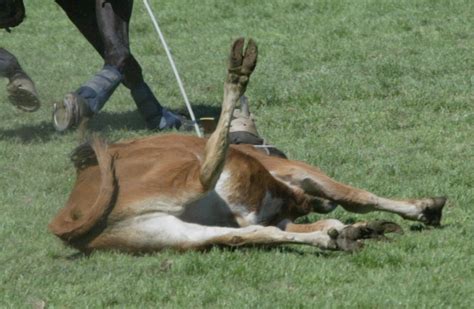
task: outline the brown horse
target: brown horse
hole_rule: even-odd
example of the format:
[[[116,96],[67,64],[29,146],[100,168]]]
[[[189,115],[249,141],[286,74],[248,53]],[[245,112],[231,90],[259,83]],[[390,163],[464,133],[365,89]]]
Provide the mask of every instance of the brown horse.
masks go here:
[[[409,220],[419,221],[429,225],[439,225],[446,197],[396,200],[380,197],[372,193],[337,182],[306,163],[267,155],[250,145],[229,145],[229,131],[235,106],[244,93],[257,61],[257,46],[251,39],[244,51],[244,39],[238,39],[232,47],[224,91],[221,115],[216,129],[208,140],[187,135],[159,135],[108,145],[98,138],[76,149],[73,158],[77,171],[77,179],[66,205],[49,224],[50,230],[68,244],[86,252],[97,249],[116,249],[131,252],[157,251],[166,248],[181,250],[205,248],[214,245],[236,246],[293,243],[312,245],[324,249],[354,250],[360,247],[362,238],[383,237],[384,232],[401,231],[396,224],[384,221],[364,222],[348,225],[336,220],[323,220],[310,224],[294,224],[295,219],[311,212],[328,213],[339,205],[349,211],[359,213],[378,211],[390,212]]]

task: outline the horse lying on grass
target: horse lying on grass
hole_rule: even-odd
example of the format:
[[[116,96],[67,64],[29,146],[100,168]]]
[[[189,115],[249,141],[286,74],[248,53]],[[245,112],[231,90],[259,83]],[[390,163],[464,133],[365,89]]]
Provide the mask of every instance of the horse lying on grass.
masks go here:
[[[257,61],[257,46],[251,39],[244,50],[244,38],[233,42],[225,83],[221,115],[216,129],[209,139],[174,134],[153,136],[109,145],[97,138],[77,148],[72,157],[77,170],[77,179],[67,204],[50,223],[49,229],[66,243],[84,252],[100,249],[114,249],[129,252],[147,252],[170,248],[179,250],[200,249],[212,246],[271,245],[293,243],[312,245],[322,249],[354,250],[360,248],[364,238],[380,237],[387,232],[400,231],[400,226],[386,221],[362,222],[346,225],[336,219],[323,220],[310,224],[294,224],[294,220],[311,212],[328,213],[339,205],[350,212],[363,213],[374,211],[392,212],[404,218],[435,226],[439,225],[446,197],[399,200],[390,199],[334,181],[316,168],[302,162],[270,156],[249,145],[229,145],[229,128],[236,103],[244,93]]]

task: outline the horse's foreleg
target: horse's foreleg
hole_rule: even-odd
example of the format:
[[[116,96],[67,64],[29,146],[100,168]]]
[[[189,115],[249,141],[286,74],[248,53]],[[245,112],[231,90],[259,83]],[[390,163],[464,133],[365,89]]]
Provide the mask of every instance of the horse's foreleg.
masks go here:
[[[7,87],[9,101],[19,109],[24,111],[31,112],[36,111],[40,106],[40,102],[34,83],[22,68],[19,63],[16,57],[5,49],[0,48],[0,77],[4,77],[9,79],[9,83]]]
[[[100,111],[116,88],[121,82],[129,89],[139,111],[145,119],[150,129],[163,129],[175,127],[179,127],[181,123],[179,118],[161,106],[143,79],[141,67],[131,53],[129,46],[129,23],[133,5],[133,0],[109,1],[102,0],[88,1],[79,1],[57,0],[58,4],[62,7],[70,19],[104,59],[104,67],[71,95],[67,95],[62,106],[57,107],[55,113],[55,123],[58,130],[67,129],[84,116],[89,117]],[[67,114],[69,106],[78,106],[76,110],[80,111],[80,115],[76,115],[73,120],[67,119],[61,123],[61,115]]]
[[[82,85],[75,91],[66,95],[62,103],[55,104],[54,107],[53,119],[56,130],[63,131],[80,124],[84,118],[92,117],[95,113],[99,112],[113,92],[123,79],[123,74],[118,66],[106,62],[103,68],[88,81]],[[94,0],[82,1],[56,0],[73,23],[81,33],[105,60],[106,54],[106,45],[99,27],[99,23],[96,13],[96,4]]]
[[[135,102],[140,113],[146,121],[148,128],[153,129],[162,129],[177,128],[181,126],[181,122],[178,116],[163,108],[156,98],[148,85],[144,81],[140,65],[130,52],[128,32],[129,32],[129,22],[133,6],[133,1],[129,0],[123,1],[116,1],[96,0],[96,11],[99,28],[104,44],[105,50],[104,58],[106,63],[117,67],[124,75],[122,81],[125,86],[131,90],[131,94]]]

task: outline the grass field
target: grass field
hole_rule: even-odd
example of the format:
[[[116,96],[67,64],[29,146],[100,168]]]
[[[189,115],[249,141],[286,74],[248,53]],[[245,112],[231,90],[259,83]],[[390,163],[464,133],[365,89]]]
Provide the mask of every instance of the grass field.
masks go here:
[[[443,228],[420,230],[420,226],[388,214],[355,215],[338,210],[324,217],[334,217],[344,221],[381,218],[393,220],[402,225],[406,233],[387,243],[370,243],[358,254],[323,252],[311,247],[290,246],[269,250],[254,249],[234,250],[215,249],[205,253],[184,253],[166,252],[143,256],[131,256],[114,252],[96,253],[88,257],[74,257],[75,250],[64,247],[46,228],[49,221],[65,203],[76,175],[67,155],[79,141],[76,133],[56,134],[51,125],[52,104],[79,86],[101,68],[101,60],[70,23],[54,1],[30,1],[26,2],[28,19],[10,34],[1,32],[1,45],[15,53],[37,84],[43,104],[38,112],[26,115],[7,103],[4,84],[0,85],[0,266],[0,307],[26,307],[43,302],[52,308],[143,307],[225,307],[292,308],[349,307],[472,308],[474,301],[474,209],[474,1],[410,0],[372,1],[313,0],[153,1],[160,24],[171,48],[190,98],[199,116],[216,115],[219,110],[227,54],[230,43],[238,36],[253,37],[259,43],[260,53],[259,63],[247,91],[261,134],[292,157],[316,165],[338,180],[389,197],[414,197],[446,195],[450,198],[444,214]],[[183,110],[182,99],[162,48],[140,1],[136,1],[131,31],[132,49],[144,68],[146,78],[164,105]],[[127,90],[121,86],[92,124],[92,130],[100,132],[110,140],[150,135],[137,113]]]

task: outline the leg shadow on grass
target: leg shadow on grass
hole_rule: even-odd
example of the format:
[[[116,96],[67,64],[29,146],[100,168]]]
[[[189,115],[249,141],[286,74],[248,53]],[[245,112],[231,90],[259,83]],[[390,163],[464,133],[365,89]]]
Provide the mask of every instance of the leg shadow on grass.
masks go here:
[[[0,139],[5,141],[9,140],[14,141],[18,141],[25,144],[36,143],[42,143],[50,141],[52,137],[56,133],[51,123],[50,122],[42,121],[41,123],[30,125],[22,126],[12,129],[4,128],[0,128]]]
[[[443,229],[448,227],[451,225],[449,224],[444,224],[440,226],[432,227],[434,226],[428,226],[422,223],[414,223],[409,226],[409,230],[413,232],[421,232],[427,230]]]
[[[217,120],[219,117],[221,111],[221,107],[220,104],[215,103],[211,104],[207,104],[200,102],[198,103],[196,102],[191,104],[194,112],[197,119],[199,120],[199,118],[204,117],[213,117]],[[184,106],[183,108],[178,109],[175,111],[185,116],[190,119],[187,109]]]
[[[237,247],[215,246],[206,249],[198,250],[203,255],[205,255],[211,251],[215,251],[224,253],[227,252],[235,252],[256,253],[260,252],[265,253],[274,253],[304,256],[310,256],[320,258],[333,258],[342,255],[346,255],[351,253],[340,251],[331,251],[319,250],[316,248],[305,248],[307,249],[289,246],[250,246]],[[183,252],[170,249],[164,249],[163,251],[151,252],[144,252],[126,253],[114,250],[107,251],[111,254],[122,254],[132,256],[139,258],[148,257],[155,257],[170,252],[179,255],[187,254],[185,250]],[[77,252],[68,254],[55,254],[51,256],[52,259],[59,260],[74,261],[82,259],[87,259],[94,256],[94,252],[81,252]]]
[[[56,254],[52,255],[52,259],[57,260],[75,261],[76,260],[87,258],[91,255],[89,254],[88,254],[80,252],[75,252],[77,253],[74,253],[67,255]]]
[[[89,121],[88,126],[88,130],[95,132],[107,132],[117,130],[129,130],[133,131],[144,130],[146,129],[145,122],[137,111],[126,111],[128,112],[117,113],[101,112]],[[221,108],[213,105],[206,105],[193,103],[192,106],[197,120],[202,117],[213,117],[218,119]],[[184,116],[190,120],[190,116],[184,107],[179,109],[172,109],[170,110]],[[156,132],[150,131],[151,134]]]
[[[102,112],[97,115],[88,122],[88,130],[95,132],[103,132],[105,133],[116,130],[124,130],[137,131],[146,129],[145,124],[143,120],[136,110],[131,111],[119,112]],[[42,143],[50,141],[56,136],[63,134],[76,134],[74,129],[64,133],[59,133],[54,130],[53,125],[51,121],[43,121],[37,124],[25,125],[13,129],[5,128],[0,128],[0,140],[6,140],[19,141],[24,144],[37,143]],[[217,119],[220,113],[220,107],[201,104],[193,104],[193,108],[196,118],[205,117],[214,117]],[[190,119],[186,109],[179,109],[175,111]]]
[[[202,250],[203,254],[209,251],[228,252],[262,253],[283,254],[302,256],[308,256],[320,258],[333,258],[340,255],[346,255],[351,253],[342,251],[338,251],[324,250],[309,246],[299,245],[257,245],[245,245],[240,247],[214,246],[206,250]]]
[[[321,250],[317,248],[312,248],[308,246],[301,246],[301,247],[297,245],[293,246],[289,245],[278,245],[258,246],[246,245],[248,246],[237,247],[215,246],[208,249],[207,251],[216,250],[225,252],[226,251],[233,252],[237,251],[242,252],[258,252],[279,253],[295,255],[302,256],[309,256],[325,258],[330,258],[340,254],[347,254],[347,252],[339,251]]]
[[[78,134],[77,130],[73,129],[63,133],[59,133],[55,130],[51,121],[44,121],[34,124],[21,126],[14,128],[0,128],[0,140],[5,140],[18,141],[23,144],[44,143],[52,140],[61,135]],[[105,112],[98,114],[87,123],[87,130],[94,132],[108,132],[120,129],[137,131],[146,129],[144,123],[136,111],[127,111],[125,112],[113,113]]]

